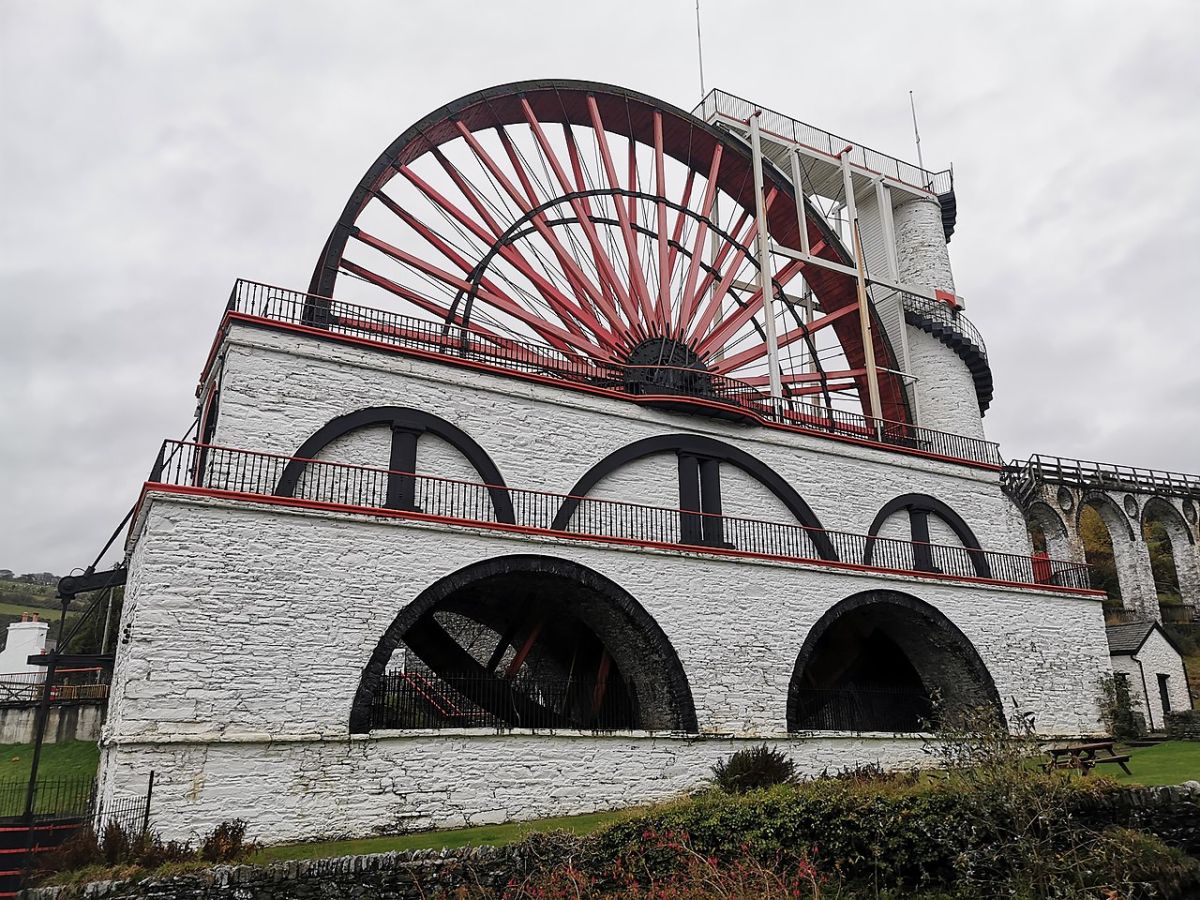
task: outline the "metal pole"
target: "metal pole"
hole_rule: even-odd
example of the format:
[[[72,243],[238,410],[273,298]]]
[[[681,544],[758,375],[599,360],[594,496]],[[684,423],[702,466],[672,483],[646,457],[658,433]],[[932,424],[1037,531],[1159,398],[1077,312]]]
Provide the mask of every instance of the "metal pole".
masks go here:
[[[750,118],[754,186],[755,194],[759,270],[758,277],[764,312],[764,328],[766,339],[771,393],[773,398],[782,399],[783,394],[780,373],[778,342],[776,328],[770,245],[765,205],[761,145],[760,111],[756,111]]]
[[[114,588],[110,587],[108,591],[106,614],[101,644],[99,648],[99,654],[104,655],[107,647],[110,631],[113,595]]]
[[[864,360],[867,377],[870,412],[877,435],[881,432],[881,407],[875,356],[864,260],[851,171],[849,161],[849,145],[839,155],[841,162],[847,216],[857,273],[857,286],[860,326],[864,351]]]
[[[65,620],[68,607],[71,601],[69,597],[65,598],[60,597],[61,603],[60,624],[57,644],[48,655],[48,662],[35,727],[33,755],[31,761],[31,768],[27,790],[24,814],[27,823],[31,826],[35,807],[37,788],[37,780],[52,691],[52,684],[57,666],[57,662],[62,650],[61,643],[65,635]]]
[[[797,148],[789,154],[790,158],[792,180],[795,191],[795,201],[800,239],[800,250],[806,255],[811,255],[810,241],[807,229],[807,218],[805,206],[805,193],[803,185],[803,171],[800,159],[800,152]]]

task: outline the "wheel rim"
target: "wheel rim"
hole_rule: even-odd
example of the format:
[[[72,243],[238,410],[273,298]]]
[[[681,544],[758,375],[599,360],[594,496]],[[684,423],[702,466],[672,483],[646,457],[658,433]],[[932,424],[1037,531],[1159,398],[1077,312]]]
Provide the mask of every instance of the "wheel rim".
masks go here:
[[[758,285],[754,191],[750,152],[740,141],[679,109],[625,89],[591,83],[538,81],[497,87],[462,98],[427,116],[394,141],[360,181],[322,251],[309,292],[379,305],[382,294],[407,314],[464,327],[496,345],[514,339],[539,341],[565,356],[583,357],[599,364],[672,367],[674,358],[688,358],[686,367],[738,380],[765,391],[769,381],[762,298]],[[864,357],[852,277],[790,259],[774,270],[773,283],[782,379],[787,397],[866,411]],[[800,244],[793,189],[787,177],[763,160],[768,229],[774,242],[797,250]],[[873,329],[884,419],[911,421],[891,348],[877,320]],[[853,260],[836,236],[812,213],[808,217],[812,254],[847,265]],[[806,318],[795,287],[808,283],[818,311]],[[660,358],[646,362],[649,345],[662,349]]]

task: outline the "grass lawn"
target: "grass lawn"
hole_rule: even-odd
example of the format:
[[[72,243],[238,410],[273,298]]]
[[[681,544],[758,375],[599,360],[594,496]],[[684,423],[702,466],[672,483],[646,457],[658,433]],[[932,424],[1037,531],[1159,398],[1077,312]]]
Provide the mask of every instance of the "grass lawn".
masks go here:
[[[1116,766],[1108,765],[1096,768],[1124,783],[1147,785],[1174,785],[1191,780],[1200,780],[1200,742],[1190,741],[1169,741],[1153,747],[1133,748],[1118,751],[1132,755],[1128,765],[1133,774],[1127,775]]]
[[[44,745],[39,766],[39,779],[76,778],[89,778],[95,776],[99,760],[99,747],[94,741],[71,741]],[[29,777],[33,744],[9,744],[0,746],[0,783],[25,782]]]
[[[248,861],[252,863],[266,863],[287,860],[331,857],[405,850],[455,848],[465,846],[491,845],[496,846],[514,842],[535,831],[567,830],[577,834],[590,833],[638,811],[636,810],[615,811],[567,817],[539,819],[532,821],[438,831],[431,831],[353,840],[279,845],[261,849]]]

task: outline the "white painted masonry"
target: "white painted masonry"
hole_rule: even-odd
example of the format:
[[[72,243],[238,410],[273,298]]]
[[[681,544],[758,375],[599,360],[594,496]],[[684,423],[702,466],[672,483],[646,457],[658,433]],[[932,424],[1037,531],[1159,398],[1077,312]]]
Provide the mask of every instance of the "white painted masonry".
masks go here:
[[[814,621],[838,601],[867,589],[891,589],[917,597],[944,613],[976,647],[1010,713],[1014,702],[1045,734],[1085,734],[1099,729],[1094,685],[1109,664],[1099,603],[1087,597],[831,569],[817,565],[749,561],[701,553],[661,551],[229,501],[150,493],[136,527],[109,718],[104,730],[103,791],[130,795],[144,789],[146,772],[156,771],[155,815],[171,834],[198,831],[234,814],[250,818],[261,840],[367,833],[399,823],[440,824],[583,811],[654,799],[696,786],[735,740],[766,739],[783,743],[806,772],[873,759],[908,764],[919,757],[912,738],[787,737],[786,693],[798,651]],[[665,632],[688,676],[701,729],[712,741],[657,734],[614,738],[516,735],[349,736],[350,707],[365,663],[388,625],[420,592],[444,576],[479,560],[535,552],[583,564],[628,590]]]
[[[985,549],[1027,555],[1031,550],[1024,520],[1018,508],[1001,492],[995,472],[820,437],[644,408],[634,403],[378,351],[234,323],[225,341],[220,415],[212,443],[291,455],[309,437],[333,418],[368,407],[395,405],[431,412],[455,424],[484,447],[510,486],[568,493],[580,477],[609,453],[642,438],[673,433],[700,434],[733,444],[773,468],[805,498],[825,528],[865,534],[879,508],[898,495],[915,492],[927,493],[948,504],[966,521]],[[670,477],[614,479],[603,491],[607,498],[676,508],[679,500],[671,458],[661,470]],[[341,461],[387,465],[386,440],[363,433],[369,449],[357,448],[353,436],[320,456]],[[728,514],[769,518],[725,491]],[[418,472],[438,476],[421,446],[418,453]]]
[[[1172,712],[1192,709],[1192,699],[1189,692],[1184,664],[1181,656],[1163,635],[1159,627],[1154,627],[1141,647],[1134,655],[1113,655],[1112,660],[1113,671],[1126,674],[1132,696],[1136,698],[1138,710],[1145,716],[1147,726],[1153,731],[1164,731],[1166,726],[1159,675],[1167,676],[1167,691]]]
[[[921,426],[972,437],[984,437],[983,425],[973,380],[967,367],[952,349],[918,328],[907,326],[908,371],[918,379],[915,385]],[[900,282],[926,286],[953,293],[955,289],[942,223],[940,206],[935,200],[913,199],[902,203],[893,210]]]

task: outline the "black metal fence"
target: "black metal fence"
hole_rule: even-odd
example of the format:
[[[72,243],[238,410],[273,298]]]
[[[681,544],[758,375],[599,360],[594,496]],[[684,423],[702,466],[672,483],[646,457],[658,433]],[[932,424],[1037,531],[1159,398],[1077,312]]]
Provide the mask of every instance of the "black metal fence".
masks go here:
[[[930,730],[934,712],[931,697],[920,688],[844,688],[840,689],[796,689],[792,692],[796,713],[793,730],[909,733]]]
[[[62,845],[89,828],[100,837],[111,827],[117,826],[128,836],[143,835],[149,827],[149,811],[152,800],[154,775],[151,771],[144,794],[101,799],[97,792],[95,781],[92,777],[41,779],[36,784],[32,814],[26,815],[28,780],[0,781],[0,878],[0,898],[18,896],[19,888],[56,869],[55,853]]]
[[[869,417],[851,411],[817,405],[790,398],[773,398],[755,386],[694,367],[604,364],[542,344],[493,335],[447,323],[423,320],[239,279],[235,284],[228,303],[229,310],[283,323],[319,328],[334,334],[355,337],[436,355],[449,362],[470,361],[522,373],[639,396],[649,395],[696,398],[715,404],[715,413],[746,414],[776,424],[934,454],[956,460],[999,466],[1003,463],[995,442]]]
[[[637,728],[637,710],[624,685],[579,678],[549,679],[523,676],[511,681],[493,675],[437,675],[428,670],[388,672],[382,677],[372,698],[371,729],[450,729],[467,728],[617,731]]]
[[[150,482],[262,496],[283,496],[362,509],[381,509],[473,524],[499,524],[554,533],[569,533],[637,543],[744,552],[791,560],[823,560],[896,570],[1081,589],[1089,588],[1087,565],[1073,562],[869,536],[746,518],[513,488],[325,461],[300,460],[280,455],[166,440],[150,476]]]

